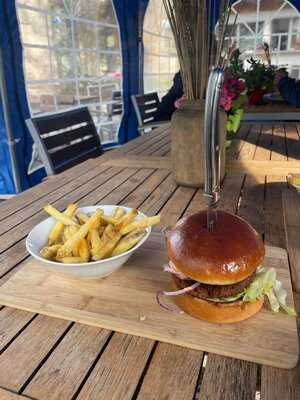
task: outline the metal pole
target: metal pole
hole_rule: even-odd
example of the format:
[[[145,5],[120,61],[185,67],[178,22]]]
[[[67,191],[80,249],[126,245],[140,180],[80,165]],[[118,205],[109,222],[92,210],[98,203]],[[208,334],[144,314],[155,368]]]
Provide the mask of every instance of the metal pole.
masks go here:
[[[219,107],[219,100],[224,71],[220,68],[216,68],[211,71],[208,82],[206,94],[204,124],[204,146],[205,182],[204,195],[207,199],[208,211],[207,216],[208,214],[207,226],[209,230],[212,230],[217,216],[215,212],[219,201],[220,193],[220,155],[221,151],[220,144],[219,125],[218,127],[219,117],[218,111]]]
[[[4,75],[4,69],[2,49],[0,46],[0,94],[2,102],[3,108],[4,119],[7,135],[7,143],[12,166],[12,171],[15,188],[17,193],[22,191],[20,180],[18,164],[15,149],[16,142],[14,138],[13,131],[11,123],[11,118],[9,110],[8,101],[7,90],[6,83]]]

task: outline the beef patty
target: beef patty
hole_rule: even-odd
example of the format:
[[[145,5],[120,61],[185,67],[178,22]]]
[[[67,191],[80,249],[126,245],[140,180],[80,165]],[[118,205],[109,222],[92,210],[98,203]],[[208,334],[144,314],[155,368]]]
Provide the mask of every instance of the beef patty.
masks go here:
[[[246,279],[235,284],[227,285],[212,285],[200,283],[198,287],[187,293],[188,294],[202,299],[217,298],[224,298],[234,296],[242,292],[244,288],[250,285],[254,277],[255,273],[250,276],[246,278]],[[196,281],[189,279],[185,279],[183,280],[174,275],[173,274],[173,278],[178,288],[181,289],[193,285]]]

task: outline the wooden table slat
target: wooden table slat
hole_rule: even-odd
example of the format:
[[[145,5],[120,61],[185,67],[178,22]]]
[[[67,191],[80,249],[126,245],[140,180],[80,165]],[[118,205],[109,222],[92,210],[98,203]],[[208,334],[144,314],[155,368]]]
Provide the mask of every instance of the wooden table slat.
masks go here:
[[[199,400],[214,400],[218,399],[227,400],[254,400],[255,398],[257,374],[257,365],[253,363],[218,356],[210,354],[208,358],[202,383]]]
[[[284,222],[286,238],[288,252],[289,256],[293,285],[294,290],[300,293],[300,196],[295,189],[291,188],[290,190],[286,189],[282,194],[283,206]]]
[[[115,333],[109,344],[87,380],[77,398],[79,400],[97,400],[101,399],[124,400],[128,400],[132,398],[152,350],[155,343],[151,340],[118,333]]]
[[[137,397],[138,400],[155,400],[159,399],[178,400],[189,400],[193,398],[203,359],[203,352],[186,349],[169,344],[159,343],[155,351],[153,358],[144,378],[143,383]]]
[[[109,170],[109,166],[104,167],[96,168],[81,175],[78,178],[74,179],[67,184],[54,191],[43,197],[37,200],[33,203],[20,210],[15,212],[11,215],[3,220],[3,222],[0,226],[0,235],[8,231],[18,224],[38,212],[48,203],[52,203],[67,195],[68,193],[84,184],[88,184],[94,178],[98,179],[99,175]]]
[[[4,351],[3,350],[9,343],[18,333],[25,326],[34,318],[35,314],[30,312],[27,312],[16,309],[6,307],[0,311],[0,352]]]
[[[79,388],[87,372],[93,364],[102,348],[106,344],[111,332],[107,330],[103,330],[79,324],[75,324],[54,351],[48,359],[42,366],[26,388],[23,393],[29,396],[42,399],[53,400],[60,398],[65,400],[71,399]]]
[[[9,388],[15,391],[19,391],[42,361],[47,355],[52,347],[56,344],[58,340],[64,333],[70,324],[70,322],[45,316],[39,315],[14,341],[0,356],[0,371],[6,371],[0,374],[0,386]]]

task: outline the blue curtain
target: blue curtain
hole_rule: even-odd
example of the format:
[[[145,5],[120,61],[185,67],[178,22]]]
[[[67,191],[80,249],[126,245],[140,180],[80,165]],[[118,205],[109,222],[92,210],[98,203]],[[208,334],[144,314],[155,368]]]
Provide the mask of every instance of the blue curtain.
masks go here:
[[[300,12],[300,0],[289,0],[291,4],[293,4]]]
[[[29,177],[27,174],[27,167],[31,159],[32,140],[24,122],[30,115],[26,96],[23,67],[23,54],[16,12],[15,1],[11,0],[1,1],[0,12],[0,44],[2,51],[4,62],[4,75],[6,83],[11,121],[14,137],[16,144],[16,152],[22,189],[24,190],[41,180],[40,179],[45,174],[41,171]],[[3,118],[3,113],[1,101],[0,115],[1,155],[0,166],[2,178],[4,181],[6,193],[14,193],[15,189],[12,180],[11,163],[8,155],[7,138]]]
[[[139,69],[138,56],[143,57],[142,53],[139,56],[139,40],[138,36],[139,28],[139,24],[142,24],[145,13],[149,0],[113,0],[114,5],[119,25],[120,31],[122,51],[123,73],[123,99],[124,113],[119,132],[119,143],[122,144],[138,136],[137,127],[137,121],[130,97],[133,94],[137,94],[139,89]]]

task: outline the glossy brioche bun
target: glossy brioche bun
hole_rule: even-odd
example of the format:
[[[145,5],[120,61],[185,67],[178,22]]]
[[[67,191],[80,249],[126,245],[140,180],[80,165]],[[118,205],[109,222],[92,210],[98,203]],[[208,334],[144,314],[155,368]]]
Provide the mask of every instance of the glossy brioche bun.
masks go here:
[[[221,211],[217,211],[217,222],[212,232],[209,232],[206,227],[207,214],[205,210],[182,219],[181,219],[168,234],[167,241],[167,247],[169,259],[173,262],[178,270],[188,277],[196,281],[208,284],[217,285],[222,285],[233,284],[242,281],[255,272],[258,266],[261,264],[265,254],[265,249],[261,238],[251,225],[241,218],[237,216]]]
[[[258,312],[263,305],[265,299],[259,299],[254,302],[246,302],[238,301],[230,303],[214,303],[198,298],[187,293],[173,298],[177,306],[188,314],[196,318],[204,320],[213,323],[235,323],[249,318]],[[172,280],[172,285],[174,290],[179,290],[174,280]]]

